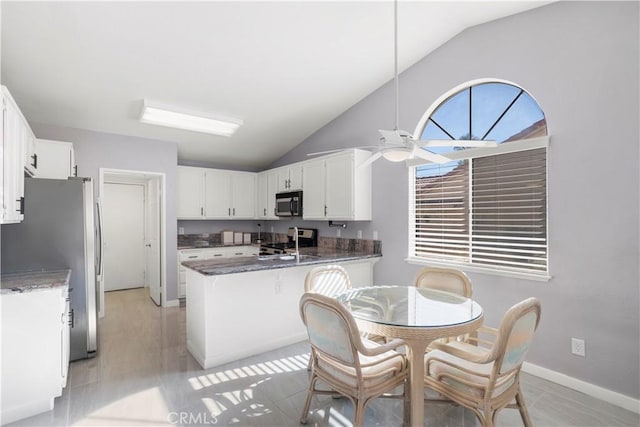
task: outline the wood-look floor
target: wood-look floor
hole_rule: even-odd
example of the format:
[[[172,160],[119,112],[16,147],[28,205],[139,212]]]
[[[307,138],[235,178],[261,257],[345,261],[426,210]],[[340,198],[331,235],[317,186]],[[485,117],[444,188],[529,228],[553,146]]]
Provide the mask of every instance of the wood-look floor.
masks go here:
[[[62,396],[56,399],[55,410],[11,424],[15,426],[81,426],[85,425],[124,426],[198,425],[213,426],[299,426],[299,418],[308,385],[308,345],[304,342],[212,369],[202,370],[186,349],[185,307],[159,308],[152,303],[144,289],[110,292],[106,294],[106,315],[100,324],[98,357],[71,363],[69,382]],[[636,414],[530,375],[522,374],[523,390],[533,423],[538,427],[565,426],[640,426],[640,416]],[[328,426],[350,426],[353,410],[347,400],[322,397],[313,401],[309,425]],[[425,426],[475,426],[479,424],[472,412],[453,405],[427,403],[425,407]],[[402,426],[402,409],[400,400],[377,399],[367,408],[366,426]],[[498,416],[498,426],[523,426],[517,411],[506,409]]]

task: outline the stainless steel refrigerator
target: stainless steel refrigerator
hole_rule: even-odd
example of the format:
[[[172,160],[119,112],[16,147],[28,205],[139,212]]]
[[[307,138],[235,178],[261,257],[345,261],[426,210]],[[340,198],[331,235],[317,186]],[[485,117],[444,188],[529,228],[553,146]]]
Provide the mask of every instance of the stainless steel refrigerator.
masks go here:
[[[96,206],[93,196],[93,184],[90,178],[71,178],[64,180],[25,178],[24,220],[18,224],[7,224],[1,226],[1,269],[3,273],[47,269],[71,269],[69,288],[71,314],[70,360],[78,360],[95,356],[97,349],[97,297],[96,274],[100,260],[99,248],[100,238],[99,221],[95,221]]]

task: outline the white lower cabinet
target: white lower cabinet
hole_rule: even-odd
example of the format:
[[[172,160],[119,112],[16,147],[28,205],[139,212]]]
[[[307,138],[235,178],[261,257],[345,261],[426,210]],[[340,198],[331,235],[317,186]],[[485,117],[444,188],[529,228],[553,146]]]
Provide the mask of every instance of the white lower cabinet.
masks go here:
[[[190,261],[222,258],[226,258],[259,255],[259,246],[229,246],[227,247],[208,248],[198,249],[184,249],[178,251],[178,298],[186,298],[186,269],[181,262]]]
[[[68,321],[67,286],[20,293],[7,293],[0,295],[2,335],[1,364],[0,420],[5,424],[41,413],[53,409],[55,397],[60,396],[66,383],[69,360],[69,326]]]

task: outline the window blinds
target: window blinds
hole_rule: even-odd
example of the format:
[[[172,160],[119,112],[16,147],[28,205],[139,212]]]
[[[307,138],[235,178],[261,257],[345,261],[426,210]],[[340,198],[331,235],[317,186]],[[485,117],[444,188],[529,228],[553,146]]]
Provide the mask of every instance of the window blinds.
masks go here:
[[[458,161],[443,165],[430,164],[416,168],[414,207],[414,256],[439,260],[487,266],[498,269],[534,272],[547,272],[546,165],[546,147],[528,150]]]

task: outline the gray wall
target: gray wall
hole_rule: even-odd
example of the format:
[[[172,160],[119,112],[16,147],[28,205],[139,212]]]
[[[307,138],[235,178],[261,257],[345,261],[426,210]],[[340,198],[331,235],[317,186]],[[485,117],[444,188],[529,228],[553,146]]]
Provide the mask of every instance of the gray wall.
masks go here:
[[[166,174],[166,258],[163,262],[166,266],[166,294],[167,300],[173,300],[177,298],[177,267],[176,186],[177,144],[133,137],[89,131],[71,128],[66,128],[34,123],[29,123],[37,138],[67,141],[73,143],[76,162],[78,166],[78,176],[90,177],[94,179],[95,186],[94,193],[98,196],[99,168],[107,168],[151,172],[160,172]]]
[[[412,131],[430,104],[445,92],[464,82],[488,76],[519,83],[535,97],[547,115],[552,142],[548,152],[549,198],[549,253],[552,279],[547,283],[470,272],[475,297],[486,311],[486,324],[497,325],[507,307],[531,295],[541,299],[543,309],[541,325],[527,361],[635,398],[640,398],[639,311],[639,165],[639,4],[635,2],[561,2],[465,30],[400,76],[400,128]],[[383,258],[375,268],[376,283],[408,283],[419,268],[403,261],[407,254],[408,174],[406,166],[380,160],[373,165],[374,222],[357,224],[367,236],[376,229],[383,242]],[[306,140],[272,166],[303,160],[307,152],[375,144],[378,128],[393,128],[393,86],[386,84]],[[586,339],[586,358],[570,355],[570,337]]]

